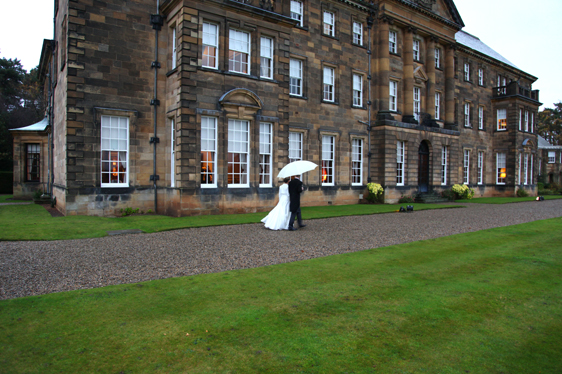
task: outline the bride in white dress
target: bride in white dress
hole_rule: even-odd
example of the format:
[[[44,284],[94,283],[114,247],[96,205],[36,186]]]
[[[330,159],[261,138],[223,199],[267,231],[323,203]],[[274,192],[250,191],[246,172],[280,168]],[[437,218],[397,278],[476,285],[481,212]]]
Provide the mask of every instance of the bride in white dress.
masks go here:
[[[265,227],[274,230],[287,230],[291,213],[289,208],[290,204],[290,200],[289,196],[288,185],[290,178],[284,178],[284,184],[280,186],[279,191],[279,202],[262,221],[265,223]]]

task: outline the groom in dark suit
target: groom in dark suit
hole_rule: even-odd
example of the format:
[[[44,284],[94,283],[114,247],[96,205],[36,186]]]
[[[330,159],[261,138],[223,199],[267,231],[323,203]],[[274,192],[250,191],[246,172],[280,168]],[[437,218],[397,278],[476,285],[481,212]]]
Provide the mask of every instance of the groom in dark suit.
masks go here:
[[[293,231],[298,230],[293,227],[296,216],[297,219],[300,228],[307,226],[302,223],[301,211],[300,206],[300,195],[304,189],[303,184],[299,179],[296,175],[289,183],[288,188],[290,196],[290,209],[291,213],[288,230]]]

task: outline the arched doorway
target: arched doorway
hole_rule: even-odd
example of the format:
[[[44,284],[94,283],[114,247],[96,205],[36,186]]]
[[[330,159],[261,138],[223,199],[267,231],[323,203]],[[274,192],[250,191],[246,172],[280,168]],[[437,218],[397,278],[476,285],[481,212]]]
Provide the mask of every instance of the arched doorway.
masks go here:
[[[429,164],[430,153],[428,144],[425,140],[420,143],[418,154],[418,186],[419,192],[428,192],[429,188],[429,175],[430,171]]]

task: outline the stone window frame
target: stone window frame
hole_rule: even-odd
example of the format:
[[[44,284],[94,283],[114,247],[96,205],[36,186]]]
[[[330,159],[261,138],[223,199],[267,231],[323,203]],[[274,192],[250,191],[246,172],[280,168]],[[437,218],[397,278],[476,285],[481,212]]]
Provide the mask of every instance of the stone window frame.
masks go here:
[[[321,173],[320,177],[322,186],[335,186],[336,172],[336,135],[332,133],[320,132],[320,140],[321,148],[320,152],[321,158],[320,156],[321,166],[320,164]],[[325,149],[326,144],[325,140],[330,138],[331,142],[331,159],[325,159],[324,156],[325,152],[330,152],[330,150]],[[328,181],[331,176],[331,182],[324,182],[323,177],[325,168],[326,170],[326,178]],[[331,161],[331,165],[324,166],[324,161],[329,162]],[[331,169],[331,175],[329,171],[330,171]]]
[[[322,15],[321,35],[331,38],[338,39],[339,32],[338,21],[339,17],[339,13],[338,9],[331,5],[332,4],[323,3],[321,7]],[[333,18],[333,22],[331,32],[326,33],[326,14],[331,14]]]
[[[442,187],[447,185],[448,175],[448,171],[449,155],[450,151],[448,145],[442,145],[441,160],[441,183]]]
[[[398,112],[398,108],[399,88],[399,82],[398,80],[390,79],[389,82],[389,111],[396,112]],[[394,91],[395,95],[393,97],[392,92],[392,87],[394,83],[395,93]],[[394,97],[394,101],[390,100]]]
[[[364,174],[365,160],[366,158],[365,151],[366,153],[365,145],[367,140],[366,136],[362,136],[353,134],[350,134],[350,141],[351,149],[350,156],[351,162],[350,169],[351,173],[350,176],[351,186],[363,186],[365,181]],[[353,144],[355,140],[359,140],[361,143],[361,149],[359,153],[354,153],[353,150],[354,146]],[[354,178],[353,170],[359,170],[359,174],[360,182],[353,182]],[[354,154],[360,154],[360,160],[354,160]],[[359,162],[360,164],[359,168],[354,168],[354,163]]]
[[[363,23],[359,21],[359,19],[354,16],[352,18],[352,23],[351,28],[352,36],[351,41],[353,45],[355,45],[363,47],[364,45],[364,29]],[[359,32],[356,32],[356,28],[354,27],[358,24],[360,28]]]
[[[497,152],[496,155],[496,185],[504,185],[506,184],[507,174],[507,154],[504,152]],[[502,173],[506,173],[504,177],[501,176]],[[502,158],[502,160],[499,159]]]
[[[42,144],[33,142],[34,143],[24,143],[25,150],[24,181],[27,183],[39,183],[41,180],[41,152]],[[37,171],[29,171],[35,167]],[[35,155],[37,156],[30,157],[30,155]],[[31,177],[33,174],[35,178]]]
[[[275,52],[275,38],[267,35],[259,35],[260,44],[260,48],[259,52],[260,60],[260,64],[259,74],[260,78],[270,80],[274,80]],[[271,57],[263,56],[263,39],[267,39],[271,41]],[[269,58],[270,60],[268,68],[270,72],[270,76],[266,76],[262,74],[262,67],[264,58]]]
[[[407,145],[406,147],[407,142],[401,139],[397,139],[396,144],[396,186],[405,186],[406,175]]]
[[[130,181],[135,179],[135,174],[134,170],[135,164],[135,160],[131,156],[134,152],[132,144],[132,140],[135,139],[136,129],[136,122],[139,115],[138,111],[118,108],[94,107],[93,109],[97,141],[95,151],[97,150],[98,158],[96,174],[96,184],[102,188],[126,188],[130,186]],[[103,116],[116,117],[124,117],[128,118],[128,135],[127,168],[127,183],[116,185],[115,184],[104,186],[102,184],[102,147],[101,120]]]
[[[304,26],[304,12],[305,14],[304,7],[304,2],[299,0],[291,0],[290,3],[290,15],[291,19],[297,20],[299,22],[297,26],[302,27]],[[300,5],[300,13],[296,12],[293,12],[293,10],[297,10],[297,9],[293,7],[293,3],[296,7],[296,3]],[[295,18],[292,14],[300,15],[300,18]]]
[[[413,113],[415,120],[419,122],[421,120],[422,104],[422,88],[418,86],[414,86],[413,89],[412,95],[413,99]],[[416,101],[416,92],[417,94],[418,99]]]
[[[106,115],[102,115],[100,119],[100,166],[101,170],[100,175],[100,188],[117,188],[130,186],[130,160],[131,156],[130,149],[130,127],[129,118],[126,116]],[[121,137],[122,124],[121,120],[126,119],[125,138]],[[125,153],[125,173],[121,172],[120,168],[123,164],[121,157],[122,153]],[[116,147],[112,146],[114,140],[119,144],[125,140],[125,147],[118,146]],[[114,176],[117,173],[117,182],[112,182],[110,175]],[[116,130],[113,126],[114,119],[117,119],[118,122]],[[112,153],[117,153],[118,159],[116,160],[112,158]],[[124,175],[124,181],[119,183],[120,175]],[[108,177],[108,182],[104,182],[104,175]],[[118,134],[116,138],[114,135],[114,128]],[[108,157],[103,156],[105,152],[108,152]],[[104,171],[104,165],[107,165],[107,171]],[[107,141],[107,145],[104,147],[104,141]],[[117,169],[110,169],[113,166]]]
[[[464,127],[467,128],[472,128],[472,122],[471,109],[472,103],[469,101],[465,101],[463,105],[463,119]]]
[[[365,86],[364,81],[365,75],[362,73],[357,71],[353,71],[352,74],[352,80],[351,84],[352,92],[352,107],[355,108],[364,108],[364,101],[365,103],[364,96],[365,92],[364,88]],[[360,100],[359,105],[355,103],[356,99],[356,95],[355,80],[356,76],[360,78],[360,84],[361,86],[359,92],[360,92],[359,99]]]
[[[258,123],[259,127],[258,152],[258,183],[260,188],[273,188],[273,157],[274,153],[273,149],[274,125],[272,122],[260,120]],[[262,152],[262,133],[262,125],[269,125],[269,140],[267,144],[269,145],[269,153],[265,152]],[[262,155],[269,155],[269,160],[268,164],[269,168],[269,183],[261,183],[262,177],[265,173],[262,173],[261,165],[267,164],[264,162],[262,162]]]
[[[485,164],[485,152],[481,150],[477,150],[477,185],[482,185],[484,184],[484,180],[485,172],[484,174]]]
[[[167,27],[171,30],[170,34],[171,42],[170,44],[171,48],[170,47],[171,55],[171,67],[170,71],[172,71],[176,69],[178,65],[177,50],[177,25],[175,21]]]
[[[470,148],[463,148],[463,184],[465,185],[469,185],[470,183],[470,156],[472,149]]]
[[[305,98],[305,88],[306,86],[304,80],[306,64],[306,59],[299,56],[299,57],[292,56],[290,57],[289,68],[289,89],[290,87],[289,93],[290,97]],[[300,71],[301,75],[298,78],[291,75],[292,70],[291,69],[291,61],[301,62],[300,63]],[[300,93],[300,94],[291,93],[291,78],[293,78],[300,79],[300,83],[299,87],[301,92]]]
[[[485,74],[484,69],[483,67],[479,67],[478,70],[478,85],[482,87],[486,86],[485,85]]]
[[[525,152],[524,151],[523,162],[523,177],[524,177],[523,181],[523,185],[528,185],[529,180],[528,175],[529,177],[529,153]]]
[[[413,60],[416,62],[421,63],[422,59],[422,52],[421,54],[422,47],[422,43],[421,39],[416,37],[417,38],[413,38],[412,44]],[[416,46],[417,44],[417,48],[416,50]]]
[[[389,32],[389,53],[391,54],[398,55],[398,31],[390,29]],[[394,41],[392,37],[392,36],[394,36]]]
[[[485,106],[483,105],[479,105],[478,108],[478,130],[482,130],[485,131],[486,124],[485,117]]]
[[[215,129],[214,138],[215,143],[214,145],[214,159],[210,162],[213,166],[213,174],[212,174],[214,181],[211,183],[202,183],[201,177],[203,176],[203,165],[205,162],[201,156],[203,152],[213,152],[212,150],[203,149],[202,144],[202,130],[199,137],[200,145],[200,163],[199,184],[201,189],[208,188],[218,188],[218,158],[219,154],[218,143],[219,130],[218,132],[219,124],[219,117],[212,115],[200,115],[199,122],[202,128],[204,118],[210,119],[214,119],[214,131]],[[208,159],[206,162],[208,163]]]
[[[238,74],[246,76],[250,76],[252,68],[252,31],[232,25],[229,25],[228,30],[228,34],[226,38],[227,42],[227,48],[228,58],[227,71],[232,74]],[[231,69],[230,63],[231,59],[230,55],[231,51],[238,53],[247,55],[247,72],[242,71],[233,70],[235,66]],[[231,35],[235,36],[239,34],[243,34],[247,35],[247,52],[231,48],[232,41],[231,39]],[[242,67],[245,63],[240,62]],[[234,60],[234,64],[238,61]]]
[[[227,168],[226,172],[227,178],[227,188],[246,188],[250,187],[252,158],[252,125],[256,121],[240,118],[226,118],[227,133],[226,148],[227,157],[226,162]],[[247,124],[246,135],[247,135],[246,144],[247,152],[235,152],[236,149],[230,149],[231,141],[233,146],[237,139],[230,139],[231,123],[235,125],[238,122],[244,122]],[[237,154],[246,154],[246,162],[245,160],[246,169],[245,173],[235,173],[234,171],[230,172],[228,167],[232,164],[233,166],[238,163],[229,161],[230,153]],[[228,182],[229,176],[232,174],[234,180],[234,175],[246,176],[246,182],[232,183]],[[240,166],[245,163],[240,162]],[[234,132],[237,129],[233,129]]]
[[[507,108],[496,108],[496,131],[507,131]],[[504,116],[500,117],[500,112],[501,110],[504,114],[505,112]],[[500,120],[504,120],[501,123]]]
[[[469,61],[465,61],[464,64],[463,75],[465,83],[466,82],[472,82],[471,79],[471,64]]]
[[[321,91],[322,93],[321,102],[325,103],[339,105],[338,95],[338,91],[339,83],[338,75],[337,64],[326,63],[322,63],[322,82]],[[326,85],[330,86],[330,83],[326,83],[326,70],[330,71],[331,70],[333,74],[333,80],[331,84],[332,88],[332,99],[326,99]]]
[[[209,69],[219,70],[220,63],[219,65],[220,56],[220,37],[221,27],[223,26],[220,22],[212,20],[208,20],[204,18],[201,22],[201,43],[202,47],[201,52],[201,67]],[[216,46],[209,44],[204,43],[205,39],[205,24],[213,26],[216,26],[216,31],[215,40]],[[205,46],[210,46],[215,48],[215,53],[214,57],[215,61],[215,66],[208,65],[204,65]]]
[[[442,69],[441,62],[441,55],[442,55],[440,47],[435,47],[435,53],[434,51],[435,61],[435,68],[440,70]]]
[[[441,120],[441,113],[442,107],[441,105],[442,95],[441,91],[436,91],[435,94],[435,120]]]

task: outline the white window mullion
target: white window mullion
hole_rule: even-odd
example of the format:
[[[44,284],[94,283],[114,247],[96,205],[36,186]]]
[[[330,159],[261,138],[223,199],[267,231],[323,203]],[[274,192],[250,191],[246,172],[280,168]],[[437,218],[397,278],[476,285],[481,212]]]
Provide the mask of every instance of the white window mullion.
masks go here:
[[[216,169],[217,161],[217,119],[213,117],[202,117],[201,120],[201,188],[213,188],[217,187],[217,178],[216,180],[217,173]]]
[[[467,185],[470,183],[470,150],[464,150],[464,175],[464,179],[463,183]]]
[[[404,186],[405,181],[404,180],[405,158],[405,142],[403,141],[397,141],[397,162],[396,185],[399,186]]]
[[[335,137],[331,136],[323,135],[322,138],[322,166],[321,170],[322,174],[321,181],[324,186],[334,186],[334,171]]]
[[[105,116],[101,116],[101,123],[101,187],[129,187],[129,117]]]
[[[363,183],[363,139],[356,138],[352,140],[352,185],[362,185]]]
[[[269,79],[273,79],[273,54],[274,50],[273,43],[273,39],[266,37],[261,37],[260,50],[260,77]]]
[[[259,184],[260,187],[272,187],[272,123],[260,123],[260,137],[259,160],[260,173],[259,175],[260,179]]]
[[[441,171],[441,185],[447,185],[447,181],[448,157],[448,147],[443,145],[442,150]]]

